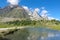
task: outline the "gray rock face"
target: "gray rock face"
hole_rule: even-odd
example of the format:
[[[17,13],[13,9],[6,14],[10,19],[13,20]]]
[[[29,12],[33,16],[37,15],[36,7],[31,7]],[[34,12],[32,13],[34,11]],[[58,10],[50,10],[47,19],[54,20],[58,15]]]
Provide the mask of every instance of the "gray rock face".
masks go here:
[[[24,9],[24,8],[21,7],[17,5],[15,6],[7,6],[4,8],[0,9],[0,17],[7,18],[16,18],[25,19],[29,19],[30,18],[28,14]]]

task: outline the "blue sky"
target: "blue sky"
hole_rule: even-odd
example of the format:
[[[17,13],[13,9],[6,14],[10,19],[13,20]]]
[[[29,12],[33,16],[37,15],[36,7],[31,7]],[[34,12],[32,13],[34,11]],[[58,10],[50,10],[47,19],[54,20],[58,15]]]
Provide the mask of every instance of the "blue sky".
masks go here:
[[[20,1],[19,5],[22,6],[22,5],[27,6],[30,8],[35,9],[33,8],[38,8],[45,7],[45,8],[48,12],[48,14],[51,14],[49,16],[59,19],[60,19],[60,0],[20,0]],[[0,0],[0,7],[4,7],[8,5],[7,0]]]

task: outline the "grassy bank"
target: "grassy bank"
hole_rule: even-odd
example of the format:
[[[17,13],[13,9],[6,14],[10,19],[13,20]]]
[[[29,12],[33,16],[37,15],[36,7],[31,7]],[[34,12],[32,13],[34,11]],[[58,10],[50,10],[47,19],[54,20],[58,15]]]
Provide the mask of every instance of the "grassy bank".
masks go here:
[[[4,22],[0,22],[0,28],[2,28],[13,27],[18,26],[16,27],[20,26],[20,27],[22,26],[27,27],[25,26],[33,27],[37,27],[48,28],[56,30],[60,30],[60,21],[56,20],[41,20],[37,21],[25,20],[20,20],[22,21],[17,20],[15,21]]]

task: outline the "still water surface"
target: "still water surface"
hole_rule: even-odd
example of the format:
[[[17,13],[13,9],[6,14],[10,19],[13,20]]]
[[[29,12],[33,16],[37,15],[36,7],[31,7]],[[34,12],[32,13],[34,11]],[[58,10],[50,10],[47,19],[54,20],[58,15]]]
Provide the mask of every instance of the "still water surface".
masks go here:
[[[60,31],[56,30],[53,30],[45,28],[27,28],[25,29],[24,29],[17,31],[12,34],[6,36],[6,38],[8,38],[10,40],[60,40]]]
[[[28,39],[30,40],[60,40],[60,31],[56,30],[52,30],[45,28],[29,28],[30,35]],[[29,38],[30,38],[31,39],[29,39]]]

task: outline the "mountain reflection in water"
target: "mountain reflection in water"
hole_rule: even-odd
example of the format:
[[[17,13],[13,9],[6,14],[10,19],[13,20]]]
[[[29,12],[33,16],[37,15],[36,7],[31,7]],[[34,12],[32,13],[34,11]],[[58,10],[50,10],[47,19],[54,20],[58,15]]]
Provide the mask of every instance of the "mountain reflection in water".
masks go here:
[[[11,34],[4,36],[6,39],[13,40],[60,40],[60,31],[47,29],[48,28],[24,28],[26,29],[22,29],[17,31],[12,34]]]

